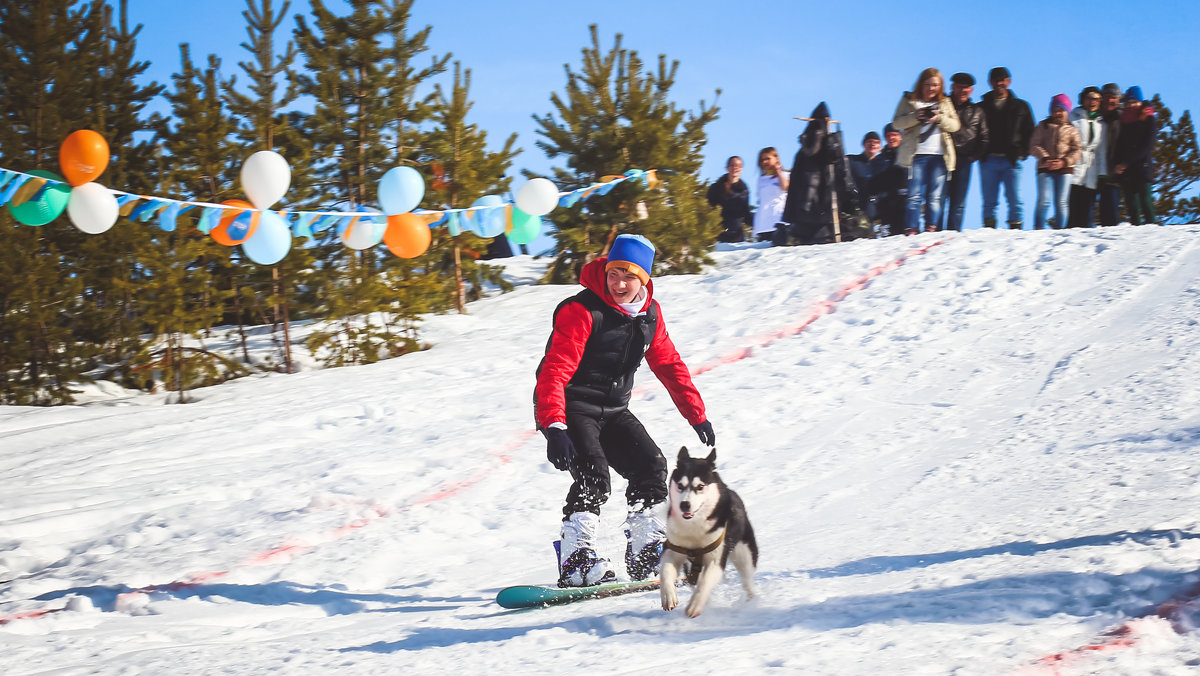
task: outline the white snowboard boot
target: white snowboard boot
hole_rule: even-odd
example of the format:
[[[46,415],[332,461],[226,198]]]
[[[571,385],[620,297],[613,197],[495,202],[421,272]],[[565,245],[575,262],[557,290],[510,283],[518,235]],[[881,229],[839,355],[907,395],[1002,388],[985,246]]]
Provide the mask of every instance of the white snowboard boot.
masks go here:
[[[559,587],[575,587],[590,586],[615,581],[616,575],[609,560],[599,557],[595,550],[595,544],[600,521],[599,516],[590,512],[575,512],[563,521],[559,546]]]
[[[626,553],[626,563],[627,571],[631,579],[636,581],[645,580],[658,573],[660,560],[665,539],[665,521],[660,510],[654,507],[648,507],[641,510],[629,512],[626,521],[626,533],[628,541]]]

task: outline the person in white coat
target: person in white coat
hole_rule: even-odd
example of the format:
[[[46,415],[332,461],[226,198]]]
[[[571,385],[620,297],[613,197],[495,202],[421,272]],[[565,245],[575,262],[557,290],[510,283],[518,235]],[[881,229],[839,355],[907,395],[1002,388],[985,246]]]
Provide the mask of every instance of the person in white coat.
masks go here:
[[[759,151],[758,162],[760,173],[757,184],[758,207],[754,214],[753,234],[756,241],[773,241],[776,233],[776,225],[781,222],[789,185],[790,172],[783,169],[777,151],[774,147],[766,147]]]
[[[1102,95],[1100,88],[1089,86],[1080,93],[1079,104],[1071,113],[1069,119],[1080,135],[1081,157],[1075,167],[1070,189],[1067,227],[1075,228],[1093,227],[1095,207],[1100,187],[1100,177],[1107,175],[1108,140],[1107,127],[1100,110]]]

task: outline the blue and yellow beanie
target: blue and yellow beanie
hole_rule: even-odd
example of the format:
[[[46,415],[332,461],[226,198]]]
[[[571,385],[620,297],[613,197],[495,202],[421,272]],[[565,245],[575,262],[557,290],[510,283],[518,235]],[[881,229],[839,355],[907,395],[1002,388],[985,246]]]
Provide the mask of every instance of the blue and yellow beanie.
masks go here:
[[[615,239],[609,254],[605,270],[606,272],[615,268],[619,268],[627,270],[635,275],[646,285],[649,281],[656,251],[654,245],[642,235],[622,234]]]

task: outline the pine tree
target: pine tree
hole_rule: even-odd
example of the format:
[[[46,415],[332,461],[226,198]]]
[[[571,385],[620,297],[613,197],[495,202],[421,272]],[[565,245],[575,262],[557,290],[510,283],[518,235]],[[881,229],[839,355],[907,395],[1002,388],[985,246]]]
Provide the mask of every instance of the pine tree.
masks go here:
[[[433,58],[429,66],[417,69],[411,62],[427,48],[430,26],[408,34],[411,0],[351,0],[348,15],[337,16],[320,0],[312,0],[312,25],[302,16],[297,16],[296,41],[306,61],[300,89],[316,99],[315,111],[306,119],[305,132],[314,145],[314,156],[321,158],[309,168],[325,207],[359,210],[374,202],[374,187],[388,167],[415,162],[420,136],[417,126],[429,115],[429,96],[418,97],[416,91],[427,79],[444,70],[447,57]],[[419,312],[429,311],[436,286],[416,271],[416,262],[398,260],[376,249],[352,251],[341,245],[334,228],[325,232],[317,250],[325,302],[322,313],[332,322],[329,329],[312,333],[307,345],[329,365],[367,363],[418,348],[415,330]]]
[[[246,20],[248,40],[240,45],[254,57],[238,64],[249,80],[249,95],[239,91],[234,77],[222,86],[229,112],[240,122],[237,136],[243,145],[242,158],[260,150],[278,151],[282,147],[301,150],[298,157],[284,155],[293,168],[306,166],[311,156],[311,146],[297,129],[290,125],[285,109],[299,97],[299,89],[293,65],[297,54],[295,43],[288,40],[281,56],[276,54],[274,36],[291,5],[286,0],[277,13],[271,0],[246,0],[248,8],[241,13]],[[303,285],[315,258],[306,247],[296,247],[281,261],[264,269],[243,258],[239,270],[245,270],[243,280],[252,292],[246,298],[255,314],[272,326],[272,334],[280,348],[280,360],[285,372],[292,372],[290,328],[291,298],[298,286]],[[280,94],[280,77],[285,80],[286,85]],[[277,328],[283,329],[281,339],[274,334]]]
[[[187,348],[184,343],[185,336],[201,339],[226,315],[226,302],[236,303],[240,301],[230,251],[196,229],[202,209],[193,209],[181,215],[173,232],[154,234],[150,249],[139,261],[146,274],[138,294],[152,339],[138,356],[139,368],[151,367],[160,373],[168,389],[176,391],[180,403],[187,401],[187,389],[245,373],[227,359],[203,348]],[[229,158],[237,152],[233,140],[235,126],[223,104],[219,72],[220,60],[209,54],[207,68],[199,70],[191,60],[189,44],[180,44],[181,72],[172,76],[174,88],[165,94],[172,107],[172,124],[161,129],[159,139],[167,155],[160,166],[164,193],[178,199],[216,203],[241,196]]]
[[[1200,179],[1200,153],[1190,111],[1185,111],[1178,121],[1172,122],[1172,114],[1157,94],[1146,104],[1154,107],[1158,119],[1159,131],[1153,153],[1157,173],[1154,188],[1156,198],[1155,211],[1160,223],[1200,223],[1200,198],[1191,187]]]
[[[659,54],[656,71],[648,72],[637,52],[623,48],[620,33],[609,51],[602,52],[595,24],[590,29],[591,46],[582,50],[583,68],[577,73],[566,65],[567,81],[565,97],[555,93],[550,97],[558,115],[533,116],[544,139],[536,143],[550,158],[565,157],[568,168],[554,168],[555,179],[561,188],[576,189],[632,169],[658,169],[665,180],[660,190],[648,190],[634,181],[624,181],[605,196],[594,196],[569,209],[553,211],[557,256],[546,277],[555,282],[575,281],[583,264],[606,251],[617,234],[625,232],[647,235],[658,249],[656,268],[661,272],[693,272],[709,261],[707,253],[720,229],[716,217],[707,206],[699,173],[706,136],[705,126],[717,118],[718,107],[701,101],[698,112],[682,111],[669,97],[680,64]]]
[[[510,180],[505,175],[518,151],[513,149],[517,134],[510,135],[499,152],[487,151],[486,132],[465,120],[473,105],[469,98],[471,71],[462,69],[460,62],[455,62],[452,87],[448,96],[439,85],[435,85],[435,107],[432,119],[435,126],[426,143],[424,161],[430,166],[438,167],[426,199],[432,209],[466,207],[481,195],[502,193],[509,189]],[[503,278],[497,267],[479,263],[479,252],[488,246],[486,240],[468,231],[451,236],[447,228],[436,228],[433,233],[427,270],[446,282],[445,294],[453,298],[458,313],[466,313],[466,302],[478,299],[487,285],[497,286],[503,291],[511,290],[512,285]]]
[[[40,228],[21,225],[5,209],[0,211],[0,309],[0,404],[43,405],[71,402],[70,383],[88,379],[84,375],[97,351],[95,347],[75,340],[71,318],[79,309],[84,289],[81,276],[60,273],[74,264],[70,254],[79,234],[61,218]],[[90,18],[88,8],[67,0],[0,0],[0,108],[6,123],[0,126],[0,161],[4,167],[26,172],[39,168],[58,172],[58,147],[72,126],[72,121],[87,104],[84,83],[96,63],[95,56],[77,49]]]

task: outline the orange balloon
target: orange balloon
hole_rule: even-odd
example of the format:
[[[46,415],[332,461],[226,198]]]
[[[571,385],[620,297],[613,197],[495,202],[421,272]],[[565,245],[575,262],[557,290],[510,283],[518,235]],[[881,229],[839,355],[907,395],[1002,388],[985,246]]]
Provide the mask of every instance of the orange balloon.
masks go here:
[[[429,247],[431,240],[431,231],[424,218],[411,213],[406,213],[395,215],[389,215],[387,219],[387,226],[384,236],[384,243],[391,252],[398,257],[407,259],[416,257],[424,253]]]
[[[240,209],[226,209],[221,217],[218,226],[212,229],[209,234],[218,243],[227,246],[233,246],[243,243],[251,237],[258,227],[260,212],[254,210],[252,205],[242,200],[228,200],[220,203],[227,206],[238,207]]]
[[[101,175],[107,167],[110,156],[109,146],[103,137],[95,131],[84,129],[73,132],[65,139],[60,148],[59,161],[64,176],[71,186],[78,186],[92,181]]]

